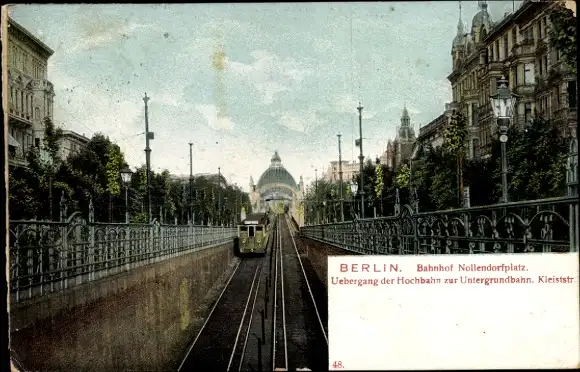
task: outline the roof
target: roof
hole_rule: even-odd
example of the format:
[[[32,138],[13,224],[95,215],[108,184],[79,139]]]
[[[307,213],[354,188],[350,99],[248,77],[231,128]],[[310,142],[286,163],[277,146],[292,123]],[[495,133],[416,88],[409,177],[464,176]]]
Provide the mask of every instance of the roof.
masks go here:
[[[245,224],[249,222],[260,222],[264,219],[267,218],[267,213],[252,213],[254,214],[247,215],[245,219],[241,222],[241,224]]]
[[[268,169],[260,176],[257,186],[259,189],[269,184],[282,184],[287,186],[295,190],[298,186],[292,175],[285,169],[281,163],[280,157],[276,151],[274,155],[271,160],[271,163]]]
[[[85,136],[83,135],[85,134],[80,134],[76,132],[69,130],[63,130],[63,137],[73,137],[83,142],[87,143],[91,140]]]
[[[13,27],[23,33],[28,37],[36,44],[43,49],[45,53],[47,53],[49,57],[53,55],[54,51],[29,31],[13,19],[9,17],[8,18],[8,22],[10,27]]]

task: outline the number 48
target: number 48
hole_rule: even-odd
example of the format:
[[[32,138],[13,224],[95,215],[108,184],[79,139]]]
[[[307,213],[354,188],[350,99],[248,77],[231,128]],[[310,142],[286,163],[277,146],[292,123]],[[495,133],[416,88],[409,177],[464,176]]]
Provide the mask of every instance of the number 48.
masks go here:
[[[342,361],[337,361],[333,362],[332,366],[333,368],[338,369],[344,368],[342,364]]]

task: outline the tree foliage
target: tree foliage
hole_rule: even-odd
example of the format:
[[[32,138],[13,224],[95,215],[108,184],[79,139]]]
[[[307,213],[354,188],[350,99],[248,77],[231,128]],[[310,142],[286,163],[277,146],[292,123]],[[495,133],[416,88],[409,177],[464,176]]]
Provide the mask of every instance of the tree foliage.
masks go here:
[[[550,41],[563,56],[566,63],[575,75],[577,71],[576,18],[572,10],[566,7],[564,2],[560,1],[554,5],[550,14],[550,21],[552,26],[550,29]]]
[[[461,200],[463,192],[463,165],[466,151],[465,150],[466,142],[468,134],[467,121],[460,111],[455,111],[454,110],[449,122],[445,128],[443,149],[455,158],[456,162],[456,176],[458,188],[456,191],[458,202]]]
[[[60,159],[61,128],[56,128],[48,118],[45,123],[44,151],[49,152],[53,167],[47,167],[47,163],[42,161],[40,149],[34,149],[28,153],[28,167],[11,167],[9,177],[9,210],[11,219],[50,219],[49,208],[49,190],[53,195],[53,219],[58,219],[59,203],[64,192],[69,213],[79,211],[88,217],[90,199],[92,199],[95,220],[102,222],[125,222],[125,197],[124,188],[120,176],[120,170],[127,164],[120,147],[103,134],[96,133],[84,148],[65,159]],[[190,222],[195,214],[195,223],[229,224],[235,222],[231,216],[239,216],[243,205],[249,212],[250,204],[248,195],[238,188],[222,182],[222,193],[213,192],[219,187],[216,180],[197,177],[192,185],[193,197],[189,199],[189,182],[173,177],[169,171],[165,170],[158,174],[151,172],[151,209],[153,217],[165,223],[175,223],[184,224]],[[146,223],[148,219],[147,196],[147,174],[145,166],[139,166],[134,172],[127,190],[128,200],[127,204],[131,222],[138,223]],[[217,195],[221,195],[221,204],[217,200]]]

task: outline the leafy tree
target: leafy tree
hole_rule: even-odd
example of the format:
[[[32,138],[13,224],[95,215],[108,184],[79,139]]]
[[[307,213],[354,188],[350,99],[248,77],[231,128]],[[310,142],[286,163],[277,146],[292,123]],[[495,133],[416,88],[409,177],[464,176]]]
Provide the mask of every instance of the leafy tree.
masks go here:
[[[566,139],[561,136],[557,128],[553,126],[551,122],[539,117],[534,119],[530,125],[522,131],[514,130],[510,131],[507,147],[508,181],[510,200],[530,200],[563,195],[565,188],[565,181],[568,146]],[[501,188],[501,153],[499,140],[495,139],[492,146],[492,157],[495,161],[495,179],[497,187]]]
[[[408,164],[404,163],[397,169],[396,176],[396,184],[399,189],[405,189],[409,188],[410,176],[410,168]]]
[[[443,149],[447,151],[451,155],[455,157],[456,161],[456,173],[458,188],[458,200],[460,203],[463,196],[463,166],[465,155],[465,145],[468,133],[467,128],[467,122],[461,112],[454,110],[450,120],[446,126],[444,132],[444,140]]]
[[[564,1],[560,1],[555,4],[552,9],[550,15],[550,19],[552,27],[550,29],[550,41],[563,56],[566,63],[573,73],[576,74],[577,65],[576,28],[576,18],[572,10],[566,7]]]

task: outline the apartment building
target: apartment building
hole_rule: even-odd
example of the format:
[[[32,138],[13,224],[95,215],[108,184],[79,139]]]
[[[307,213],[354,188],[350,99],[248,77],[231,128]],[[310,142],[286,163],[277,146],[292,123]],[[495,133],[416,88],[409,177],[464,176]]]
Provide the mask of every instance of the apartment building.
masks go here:
[[[471,29],[467,33],[460,16],[456,35],[453,41],[452,50],[453,72],[447,77],[452,86],[453,104],[467,117],[469,130],[468,147],[471,154],[485,156],[489,155],[496,126],[490,103],[489,96],[496,93],[498,79],[504,76],[508,79],[510,88],[518,96],[512,125],[522,128],[531,122],[534,117],[540,115],[552,121],[559,129],[563,136],[569,135],[571,130],[577,126],[577,106],[576,77],[563,62],[561,54],[549,42],[550,12],[556,2],[537,2],[527,0],[514,13],[505,15],[503,19],[494,23],[491,18],[486,1],[478,1],[479,10],[472,20]]]
[[[62,159],[66,159],[72,154],[77,154],[89,143],[90,139],[85,136],[84,134],[80,134],[70,130],[63,130],[63,136],[60,141],[60,155]]]
[[[53,85],[47,78],[47,62],[54,52],[49,47],[12,19],[8,18],[7,56],[8,60],[8,119],[9,165],[16,166],[22,166],[26,165],[25,157],[30,147],[36,144],[40,145],[44,135],[44,117],[53,118],[53,109],[54,89]]]

